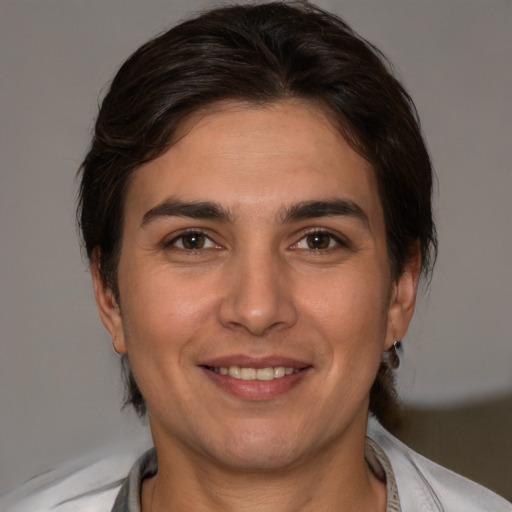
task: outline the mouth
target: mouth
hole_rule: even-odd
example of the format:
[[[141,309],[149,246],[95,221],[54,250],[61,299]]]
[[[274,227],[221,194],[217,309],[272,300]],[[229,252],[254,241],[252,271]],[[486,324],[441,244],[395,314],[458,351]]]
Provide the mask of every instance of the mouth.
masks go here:
[[[212,371],[217,374],[232,377],[232,378],[247,381],[252,381],[256,380],[261,381],[270,381],[276,379],[281,379],[290,375],[299,373],[301,369],[292,367],[278,366],[273,367],[271,366],[260,368],[244,367],[233,365],[235,366],[205,366],[206,369]]]
[[[231,357],[215,360],[199,366],[210,380],[220,389],[239,398],[250,400],[266,400],[283,394],[293,389],[303,381],[313,368],[311,365],[290,359],[282,358],[269,358],[255,359],[244,357]]]

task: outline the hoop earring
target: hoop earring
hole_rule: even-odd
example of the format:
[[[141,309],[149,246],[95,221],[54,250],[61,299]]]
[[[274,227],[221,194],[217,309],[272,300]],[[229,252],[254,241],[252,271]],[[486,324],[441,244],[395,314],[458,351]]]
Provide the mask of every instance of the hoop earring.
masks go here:
[[[387,351],[388,355],[388,361],[391,369],[395,370],[399,368],[400,364],[400,358],[399,353],[402,349],[402,340],[396,340],[391,348]]]

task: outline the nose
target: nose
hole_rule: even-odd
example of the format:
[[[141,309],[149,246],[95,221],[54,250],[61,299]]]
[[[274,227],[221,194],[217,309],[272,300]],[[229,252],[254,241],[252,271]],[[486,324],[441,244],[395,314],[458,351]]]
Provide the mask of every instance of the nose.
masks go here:
[[[240,255],[227,272],[225,283],[226,287],[219,309],[219,320],[222,325],[231,329],[246,331],[255,336],[264,336],[270,333],[291,327],[297,320],[297,312],[293,299],[293,285],[290,278],[290,270],[285,268],[287,265],[269,251],[265,254],[250,254]]]

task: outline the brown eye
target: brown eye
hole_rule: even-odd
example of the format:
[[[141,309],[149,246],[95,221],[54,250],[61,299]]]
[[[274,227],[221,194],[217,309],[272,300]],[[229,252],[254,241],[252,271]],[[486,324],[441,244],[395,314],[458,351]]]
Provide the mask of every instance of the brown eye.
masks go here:
[[[326,249],[330,246],[332,239],[328,234],[324,233],[317,233],[306,236],[306,242],[309,249],[317,250],[320,249]]]
[[[183,248],[190,250],[200,249],[204,248],[206,240],[205,235],[198,233],[191,234],[185,235],[181,237]]]
[[[303,249],[311,251],[322,251],[345,246],[345,243],[337,236],[329,232],[318,231],[307,234],[300,239],[294,247],[297,249]]]
[[[192,231],[187,233],[182,234],[171,241],[167,246],[176,248],[187,251],[193,251],[205,249],[211,249],[217,247],[217,246],[208,236],[201,232]]]

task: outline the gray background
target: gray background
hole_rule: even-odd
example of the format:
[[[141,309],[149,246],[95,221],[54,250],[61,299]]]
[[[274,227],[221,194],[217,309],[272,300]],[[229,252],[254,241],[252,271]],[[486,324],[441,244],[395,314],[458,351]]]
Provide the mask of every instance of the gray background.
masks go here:
[[[0,491],[19,484],[32,475],[119,440],[140,438],[145,429],[130,411],[119,411],[122,394],[118,362],[96,314],[87,266],[81,259],[74,226],[75,174],[86,149],[101,92],[121,62],[145,40],[201,6],[213,5],[207,1],[111,0],[0,0],[0,263]],[[418,106],[439,179],[437,206],[441,253],[430,291],[424,295],[406,342],[405,363],[399,373],[401,393],[408,404],[460,405],[512,394],[512,227],[511,119],[512,109],[512,3],[508,0],[371,0],[326,0],[318,3],[342,16],[390,57]]]

